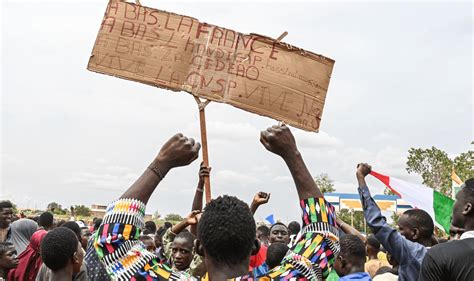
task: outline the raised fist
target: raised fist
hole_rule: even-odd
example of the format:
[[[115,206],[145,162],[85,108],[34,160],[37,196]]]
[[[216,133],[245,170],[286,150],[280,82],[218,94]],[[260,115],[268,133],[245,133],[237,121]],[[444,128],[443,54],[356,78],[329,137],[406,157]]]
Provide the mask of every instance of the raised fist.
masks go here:
[[[170,169],[175,167],[184,166],[188,165],[198,158],[199,152],[201,146],[199,142],[195,142],[194,138],[188,138],[180,134],[176,134],[165,143],[162,147],[156,159],[158,161],[162,164],[167,165]]]
[[[259,192],[254,196],[252,204],[257,205],[262,205],[268,203],[268,202],[270,198],[270,193],[260,192]]]
[[[365,178],[371,171],[371,166],[366,163],[360,163],[357,165],[357,169],[356,176],[359,177],[363,177]]]
[[[274,125],[266,130],[261,132],[260,140],[266,149],[284,158],[296,152],[297,148],[296,143],[294,137],[289,128],[285,125]]]

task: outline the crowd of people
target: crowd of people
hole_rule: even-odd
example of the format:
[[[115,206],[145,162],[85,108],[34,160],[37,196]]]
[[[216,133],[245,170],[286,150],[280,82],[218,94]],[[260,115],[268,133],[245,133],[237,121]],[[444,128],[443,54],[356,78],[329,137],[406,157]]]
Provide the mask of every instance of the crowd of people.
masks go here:
[[[199,178],[189,215],[180,222],[173,225],[168,222],[159,227],[152,221],[144,221],[145,208],[152,194],[166,175],[175,168],[188,165],[198,158],[200,143],[179,133],[172,137],[164,144],[156,157],[139,178],[118,198],[109,205],[103,219],[97,219],[89,226],[74,220],[56,223],[52,214],[47,211],[34,219],[14,217],[11,201],[0,201],[0,277],[6,280],[242,280],[441,280],[474,280],[474,179],[468,179],[457,195],[452,214],[452,225],[448,241],[435,238],[433,220],[426,211],[419,209],[408,210],[399,217],[397,230],[389,225],[371,195],[365,179],[372,168],[363,162],[356,167],[356,179],[366,222],[372,234],[365,235],[337,217],[334,207],[326,200],[307,169],[292,133],[286,125],[278,125],[261,132],[260,141],[266,149],[280,157],[286,164],[292,176],[299,201],[293,203],[301,208],[302,218],[300,222],[277,222],[271,225],[255,224],[254,215],[258,208],[270,201],[270,192],[257,192],[250,205],[233,195],[219,196],[203,206],[204,182],[212,170],[201,163]]]

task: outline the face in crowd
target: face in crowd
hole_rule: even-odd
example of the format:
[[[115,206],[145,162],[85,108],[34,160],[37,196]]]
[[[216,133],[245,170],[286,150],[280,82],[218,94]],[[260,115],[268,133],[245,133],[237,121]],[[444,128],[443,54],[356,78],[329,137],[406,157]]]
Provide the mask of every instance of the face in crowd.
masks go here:
[[[9,226],[11,224],[13,215],[13,209],[10,207],[3,207],[5,208],[0,208],[0,226],[1,228],[5,228]]]
[[[188,239],[184,237],[177,236],[174,240],[172,244],[172,261],[177,270],[182,271],[187,269],[190,265],[193,258],[193,240]]]
[[[284,224],[278,223],[276,223],[271,227],[270,232],[270,243],[280,242],[286,244],[288,244],[290,241],[289,233],[287,228]]]
[[[17,252],[13,245],[14,244],[12,244],[8,242],[3,242],[5,243],[5,247],[3,255],[0,256],[0,268],[6,270],[12,269],[17,267],[19,261],[17,257]]]

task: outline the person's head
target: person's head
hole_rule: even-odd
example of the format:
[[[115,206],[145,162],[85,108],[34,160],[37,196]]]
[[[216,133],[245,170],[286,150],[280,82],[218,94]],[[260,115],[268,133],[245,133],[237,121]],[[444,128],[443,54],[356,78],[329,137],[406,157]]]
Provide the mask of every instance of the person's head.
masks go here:
[[[434,229],[434,225],[433,221],[431,217],[426,211],[419,209],[411,209],[404,212],[400,217],[398,221],[398,225],[399,231],[405,238],[411,241],[416,242],[430,241],[433,234]]]
[[[270,234],[269,238],[270,244],[276,242],[280,242],[286,244],[288,244],[290,241],[289,233],[288,229],[285,224],[281,223],[282,222],[277,222],[270,227]]]
[[[148,235],[148,234],[152,234],[156,233],[157,229],[157,228],[156,224],[152,221],[147,221],[146,223],[145,221],[145,225],[144,229],[143,234]]]
[[[340,252],[336,259],[334,264],[334,268],[339,276],[344,276],[352,273],[364,271],[364,266],[366,259],[366,255],[365,246],[362,240],[355,235],[347,234],[340,239]]]
[[[165,232],[166,232],[166,228],[162,227],[160,227],[157,231],[154,237],[154,240],[156,248],[160,248],[162,245],[162,238]]]
[[[300,232],[301,228],[300,224],[298,222],[294,221],[293,221],[288,224],[288,230],[290,235],[296,235]]]
[[[289,249],[289,248],[286,244],[279,242],[275,242],[270,245],[267,250],[266,263],[268,265],[269,269],[272,269],[279,265],[285,256]]]
[[[12,243],[8,242],[0,242],[0,269],[7,271],[18,266],[19,261],[17,257],[17,252]]]
[[[155,253],[155,249],[156,249],[155,245],[154,240],[153,238],[147,235],[142,235],[138,237],[140,238],[139,239],[145,246],[146,250],[147,250],[152,253]]]
[[[268,245],[269,243],[269,239],[270,229],[265,225],[261,225],[257,227],[256,232],[256,237],[260,242],[261,244]]]
[[[13,205],[10,201],[6,200],[2,201],[0,201],[0,228],[5,228],[9,226],[12,221],[13,213]]]
[[[393,269],[388,266],[383,266],[379,268],[376,272],[374,276],[374,277],[378,275],[381,275],[387,273],[393,273]]]
[[[31,237],[38,228],[38,224],[35,221],[25,218],[12,222],[10,230],[11,230],[11,242],[13,243],[16,250],[20,255],[24,251],[30,242]]]
[[[65,222],[62,226],[63,227],[70,229],[76,236],[79,242],[80,240],[81,242],[82,235],[81,237],[82,232],[81,229],[78,224],[74,221],[67,221],[69,222]]]
[[[198,253],[205,256],[205,260],[207,267],[220,265],[225,266],[232,267],[248,263],[256,235],[255,221],[248,205],[236,197],[224,195],[210,201],[205,208],[198,225],[198,239],[196,243]]]
[[[103,219],[98,218],[94,220],[93,229],[94,232],[98,230],[103,221]]]
[[[452,216],[452,225],[459,229],[464,229],[465,231],[469,231],[474,229],[474,178],[471,178],[466,181],[461,189],[457,194],[455,203],[453,207]]]
[[[171,257],[174,267],[180,271],[186,270],[190,265],[194,255],[193,249],[194,245],[195,236],[191,233],[186,231],[180,233],[175,237],[171,246]]]
[[[82,264],[84,256],[84,253],[77,237],[77,234],[70,229],[65,227],[58,227],[48,232],[41,242],[41,256],[44,264],[54,272],[65,269],[70,269],[74,273],[78,273]]]
[[[92,235],[92,234],[89,228],[87,227],[81,227],[81,235],[80,242],[83,249],[86,250],[89,239]]]
[[[38,223],[39,226],[43,227],[43,229],[48,230],[53,228],[54,222],[54,217],[52,213],[48,212],[44,212],[39,216]]]
[[[165,223],[164,221],[164,228],[167,229],[171,228],[173,226],[171,222],[166,221]]]
[[[367,238],[366,248],[367,254],[369,257],[372,256],[377,256],[380,250],[380,244],[378,240],[373,236],[375,235],[369,235]]]

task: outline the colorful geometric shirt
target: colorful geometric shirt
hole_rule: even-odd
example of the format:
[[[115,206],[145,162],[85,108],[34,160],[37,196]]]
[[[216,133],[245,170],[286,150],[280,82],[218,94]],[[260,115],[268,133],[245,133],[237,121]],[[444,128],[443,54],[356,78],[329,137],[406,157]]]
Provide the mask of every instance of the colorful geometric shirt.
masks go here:
[[[103,222],[98,231],[94,244],[94,248],[112,280],[207,280],[207,276],[201,279],[182,273],[173,272],[166,264],[160,264],[155,254],[148,252],[143,244],[138,239],[144,226],[145,203],[135,199],[119,199],[108,206]],[[322,280],[328,276],[331,267],[340,249],[334,207],[322,198],[311,198],[299,201],[303,212],[303,223],[302,232],[299,239],[283,260],[281,265],[268,272],[266,276],[258,278],[258,280]],[[255,280],[252,275],[235,278],[235,280]]]

